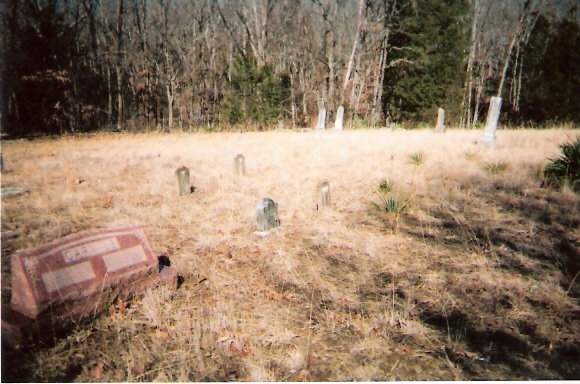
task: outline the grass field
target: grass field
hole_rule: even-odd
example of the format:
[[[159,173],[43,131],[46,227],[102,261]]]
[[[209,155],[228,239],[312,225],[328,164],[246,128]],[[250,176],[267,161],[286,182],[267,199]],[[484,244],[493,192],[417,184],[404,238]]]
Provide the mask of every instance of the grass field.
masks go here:
[[[289,132],[147,135],[104,134],[87,137],[2,142],[4,169],[2,187],[18,186],[26,191],[23,196],[2,198],[2,305],[10,301],[10,255],[17,250],[31,248],[82,230],[143,223],[157,253],[166,253],[186,281],[173,293],[162,287],[145,293],[140,299],[110,310],[50,346],[23,352],[2,351],[2,381],[236,381],[572,379],[580,377],[580,277],[575,279],[580,269],[580,197],[565,189],[540,188],[545,160],[558,154],[558,144],[577,136],[577,132],[558,130],[534,131],[499,131],[495,149],[475,145],[482,131],[450,131],[438,135],[430,131],[360,130],[339,133]],[[265,196],[279,203],[281,228],[266,238],[256,236],[255,205]],[[175,170],[182,165],[189,167],[195,193],[179,197]],[[332,209],[316,211],[316,185],[326,179],[331,186]],[[239,152],[246,157],[246,177],[235,177],[232,160]]]

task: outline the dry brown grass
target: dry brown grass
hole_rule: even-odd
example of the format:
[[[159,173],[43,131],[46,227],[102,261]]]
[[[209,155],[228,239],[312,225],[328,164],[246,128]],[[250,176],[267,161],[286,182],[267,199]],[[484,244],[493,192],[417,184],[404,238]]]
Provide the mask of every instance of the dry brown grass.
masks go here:
[[[554,155],[570,131],[499,131],[496,149],[475,146],[481,131],[451,131],[438,135],[431,132],[373,130],[317,133],[282,132],[163,135],[97,135],[90,138],[3,142],[5,169],[1,186],[20,186],[27,194],[2,200],[2,231],[13,231],[2,238],[2,304],[10,298],[9,257],[15,250],[34,247],[72,233],[94,228],[138,222],[144,224],[158,254],[166,252],[186,281],[175,294],[160,288],[149,292],[126,308],[113,309],[50,346],[20,354],[3,351],[4,380],[147,381],[247,381],[526,379],[558,379],[578,377],[580,327],[578,282],[571,281],[580,267],[579,197],[568,192],[540,189],[538,175],[547,158]],[[369,209],[381,180],[391,180],[399,191],[412,197],[413,208],[393,225],[393,218]],[[255,204],[265,196],[279,202],[281,229],[267,238],[255,237]],[[195,193],[180,198],[174,170],[183,165],[189,167]],[[316,211],[316,184],[328,179],[332,195],[332,210]],[[247,177],[235,177],[231,160],[240,152],[246,157]],[[410,154],[423,152],[423,162],[419,167],[408,162]],[[485,164],[509,164],[502,173],[491,173]]]

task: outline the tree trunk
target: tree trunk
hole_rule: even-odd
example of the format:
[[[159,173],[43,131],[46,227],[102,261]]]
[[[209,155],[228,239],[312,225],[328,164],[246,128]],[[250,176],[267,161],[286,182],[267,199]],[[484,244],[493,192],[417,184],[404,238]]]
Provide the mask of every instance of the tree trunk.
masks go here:
[[[473,86],[473,67],[475,58],[477,43],[477,25],[480,9],[481,0],[475,0],[473,3],[473,18],[471,28],[471,42],[470,49],[466,71],[468,75],[466,81],[465,94],[462,107],[464,108],[464,112],[461,126],[464,127],[465,119],[467,124],[467,129],[471,129],[472,117],[471,108],[472,104]]]
[[[381,55],[378,68],[378,72],[375,79],[373,99],[372,109],[371,122],[373,126],[376,124],[377,118],[380,113],[379,109],[381,97],[382,95],[385,66],[386,61],[388,52],[387,48],[390,30],[387,29],[386,35],[383,41],[382,46]]]
[[[507,69],[508,69],[512,51],[519,37],[519,33],[515,33],[515,34],[511,42],[507,53],[505,62],[503,67],[502,72],[500,83],[498,87],[497,96],[499,98],[501,98],[501,94],[505,83],[506,73],[507,75]]]
[[[356,51],[358,43],[360,32],[362,21],[362,15],[364,7],[366,0],[360,0],[359,7],[357,28],[354,39],[352,51],[349,60],[345,77],[343,84],[343,94],[342,99],[344,99],[344,90],[345,92],[353,69]]]
[[[123,47],[122,42],[122,33],[123,11],[123,0],[118,0],[117,9],[117,26],[116,30],[117,36],[117,58],[116,65],[117,87],[117,96],[118,112],[117,129],[122,132],[123,129],[123,105],[122,88],[123,84],[122,75],[122,51]]]

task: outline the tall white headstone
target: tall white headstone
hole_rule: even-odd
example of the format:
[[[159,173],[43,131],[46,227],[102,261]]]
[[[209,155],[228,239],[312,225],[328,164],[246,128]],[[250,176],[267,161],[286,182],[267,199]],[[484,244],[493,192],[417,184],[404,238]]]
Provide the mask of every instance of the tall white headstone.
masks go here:
[[[317,132],[319,130],[325,130],[326,116],[326,110],[327,109],[323,108],[319,110],[318,118],[316,128]]]
[[[445,130],[444,121],[444,117],[445,113],[444,109],[440,108],[438,108],[438,114],[437,125],[435,131],[438,132],[444,132]]]
[[[485,129],[483,134],[479,142],[480,144],[489,145],[494,145],[495,141],[495,136],[496,132],[502,103],[502,99],[498,97],[492,97],[488,113],[487,118]]]
[[[343,106],[339,106],[337,110],[337,113],[335,122],[334,127],[334,131],[342,131],[343,129],[343,124],[344,108]]]

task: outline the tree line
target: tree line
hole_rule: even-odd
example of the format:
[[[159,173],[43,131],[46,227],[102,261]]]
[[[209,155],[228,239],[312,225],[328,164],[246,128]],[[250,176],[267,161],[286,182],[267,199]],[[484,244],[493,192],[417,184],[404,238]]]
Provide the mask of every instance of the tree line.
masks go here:
[[[166,130],[211,130],[244,124],[263,129],[281,121],[287,126],[310,126],[321,108],[326,108],[330,119],[341,104],[352,125],[383,126],[393,123],[433,124],[439,106],[446,110],[447,123],[470,129],[482,124],[491,96],[503,97],[502,122],[515,125],[580,122],[580,9],[574,0],[198,0],[8,0],[2,3],[2,81],[0,86],[2,132],[14,135],[75,133],[104,129],[127,131]]]

